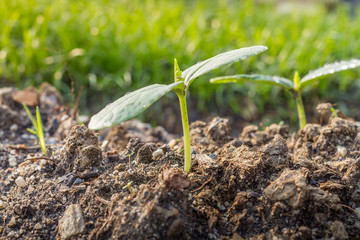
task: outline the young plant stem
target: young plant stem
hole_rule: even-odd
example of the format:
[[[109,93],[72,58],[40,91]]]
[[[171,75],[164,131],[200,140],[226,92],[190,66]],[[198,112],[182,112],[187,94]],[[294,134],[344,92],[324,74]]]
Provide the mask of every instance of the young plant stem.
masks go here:
[[[293,84],[294,82],[294,88],[295,92],[293,93],[296,103],[298,114],[299,121],[299,125],[300,129],[303,129],[305,127],[306,123],[306,117],[303,103],[301,95],[300,82],[300,78],[298,72],[296,71],[294,75]]]
[[[306,123],[306,117],[303,103],[301,95],[301,92],[296,92],[295,101],[296,99],[297,112],[298,110],[299,125],[300,129],[303,129],[305,127]]]
[[[189,123],[187,110],[186,97],[186,92],[180,91],[176,91],[176,93],[179,99],[181,112],[182,123],[183,129],[184,149],[184,170],[185,172],[189,172],[191,168],[191,149],[190,140]]]

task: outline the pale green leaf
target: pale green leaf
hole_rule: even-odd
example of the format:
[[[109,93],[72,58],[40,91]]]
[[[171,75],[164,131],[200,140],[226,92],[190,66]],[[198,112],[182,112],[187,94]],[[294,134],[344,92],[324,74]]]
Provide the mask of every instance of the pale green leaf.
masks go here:
[[[113,126],[120,123],[130,119],[136,116],[145,110],[156,101],[161,97],[178,86],[183,86],[183,81],[179,82],[176,82],[169,85],[156,84],[145,87],[129,93],[120,98],[114,102],[109,104],[103,109],[95,115],[90,119],[89,128],[92,129],[101,129]]]
[[[338,72],[347,70],[355,68],[360,66],[360,60],[358,59],[352,59],[352,60],[336,62],[335,63],[327,64],[320,68],[309,72],[309,73],[300,80],[300,89],[302,89],[307,86],[317,81],[321,78],[335,73]]]
[[[181,81],[183,81],[182,76],[181,78],[182,73],[180,69],[177,61],[175,57],[174,62],[174,79],[175,77],[174,81],[176,82]]]
[[[277,76],[273,76],[254,74],[249,75],[245,74],[238,74],[240,75],[225,76],[214,78],[209,81],[212,83],[238,83],[242,82],[247,81],[263,84],[267,84],[279,86],[285,89],[290,90],[294,88],[292,81],[286,78],[279,77]]]
[[[237,62],[238,61],[243,60],[249,57],[260,53],[268,49],[266,46],[254,46],[252,47],[248,47],[234,50],[222,53],[204,61],[198,63],[183,71],[182,76],[184,79],[186,87],[189,87],[192,82],[198,77],[210,71],[218,68],[225,65]]]
[[[45,143],[45,139],[43,130],[43,126],[39,109],[39,107],[36,107],[36,111],[37,129],[37,135],[39,139],[41,149],[45,156],[47,156],[46,146]]]
[[[34,117],[27,106],[28,105],[23,104],[23,106],[26,112],[32,123],[35,130],[36,133],[37,131],[37,125],[36,121]],[[37,136],[37,134],[34,134],[33,132],[33,134]]]
[[[35,130],[28,128],[27,127],[27,131],[28,131],[34,135],[37,136],[37,132]]]

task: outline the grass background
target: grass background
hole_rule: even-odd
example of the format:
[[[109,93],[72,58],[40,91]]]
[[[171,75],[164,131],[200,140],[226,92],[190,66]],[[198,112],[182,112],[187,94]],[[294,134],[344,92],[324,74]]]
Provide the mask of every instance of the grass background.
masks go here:
[[[105,105],[128,92],[153,83],[170,83],[173,79],[173,60],[175,56],[183,70],[199,61],[228,50],[256,45],[265,45],[269,48],[267,52],[201,77],[190,88],[190,119],[203,118],[212,114],[231,116],[241,121],[267,124],[283,121],[297,127],[295,105],[289,95],[280,89],[248,83],[240,85],[209,85],[208,78],[219,75],[241,73],[258,73],[283,76],[291,79],[296,69],[302,75],[327,63],[343,59],[360,58],[360,9],[346,4],[329,5],[323,4],[308,6],[228,0],[210,1],[124,0],[119,1],[101,0],[14,0],[0,2],[0,86],[13,86],[24,88],[31,85],[38,86],[45,80],[57,87],[69,104],[73,104],[73,93],[83,86],[80,108],[83,114],[94,114]],[[353,70],[324,79],[316,86],[304,92],[304,102],[310,117],[313,113],[317,102],[330,101],[351,117],[359,119],[360,115],[357,103],[360,99],[360,70]],[[172,109],[177,97],[173,93],[142,115],[148,122],[154,113],[161,119],[167,119],[163,109]]]

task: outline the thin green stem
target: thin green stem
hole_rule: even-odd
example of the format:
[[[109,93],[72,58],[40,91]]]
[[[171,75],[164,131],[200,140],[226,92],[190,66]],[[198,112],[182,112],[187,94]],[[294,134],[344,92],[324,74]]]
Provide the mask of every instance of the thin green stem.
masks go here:
[[[306,117],[303,103],[301,95],[301,91],[297,91],[296,94],[295,98],[296,102],[297,110],[298,111],[299,125],[300,129],[303,129],[305,127],[306,123]]]
[[[301,95],[300,82],[300,78],[298,72],[296,71],[294,75],[293,81],[294,85],[294,90],[293,95],[295,99],[298,113],[299,125],[300,129],[302,129],[305,127],[306,123],[306,117],[303,103]]]
[[[184,170],[185,172],[189,172],[191,167],[191,149],[190,140],[189,123],[187,110],[186,97],[186,93],[180,92],[181,91],[176,91],[176,93],[179,99],[181,112],[182,123],[183,129],[184,149]]]

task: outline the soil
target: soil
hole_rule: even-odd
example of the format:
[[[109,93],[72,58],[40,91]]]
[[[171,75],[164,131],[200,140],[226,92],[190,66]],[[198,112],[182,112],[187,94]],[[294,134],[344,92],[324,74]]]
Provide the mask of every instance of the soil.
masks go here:
[[[61,97],[52,86],[44,84],[39,91],[30,88],[22,91],[10,88],[0,88],[0,239],[234,239],[360,239],[360,136],[358,123],[341,115],[344,118],[334,118],[325,107],[320,107],[320,124],[307,124],[303,130],[290,134],[288,126],[272,124],[261,131],[253,124],[244,128],[238,137],[232,137],[228,119],[217,117],[210,122],[195,121],[191,125],[192,153],[192,168],[190,174],[183,171],[183,145],[180,137],[171,134],[161,127],[154,128],[137,120],[131,120],[107,130],[95,132],[74,120],[75,113],[63,105]],[[39,105],[45,129],[48,158],[42,154],[37,139],[25,130],[32,126],[21,104],[26,103],[34,113],[35,106]]]

